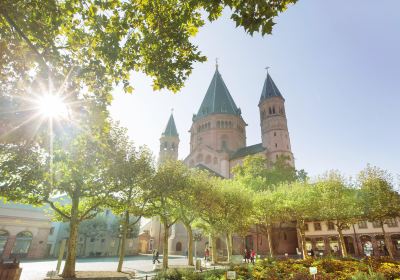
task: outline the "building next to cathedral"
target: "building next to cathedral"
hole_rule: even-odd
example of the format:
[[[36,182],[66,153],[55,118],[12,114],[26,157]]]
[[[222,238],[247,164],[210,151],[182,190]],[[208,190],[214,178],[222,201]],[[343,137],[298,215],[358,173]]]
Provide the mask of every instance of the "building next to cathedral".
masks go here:
[[[190,130],[190,152],[184,160],[187,166],[205,169],[217,176],[230,178],[232,168],[243,161],[246,156],[259,154],[273,161],[282,155],[286,157],[290,164],[294,166],[294,159],[291,147],[285,108],[285,99],[268,73],[264,82],[258,106],[260,115],[261,140],[259,144],[247,146],[246,139],[246,123],[242,116],[240,108],[236,104],[222,78],[217,66],[216,70],[198,111],[193,115]],[[365,256],[364,248],[372,246],[374,255],[384,255],[384,239],[380,228],[372,222],[361,221],[344,231],[345,245],[349,253],[356,256]],[[317,254],[327,254],[338,251],[339,246],[335,225],[327,221],[307,222],[306,237],[306,245],[309,250],[313,249]],[[296,254],[300,245],[294,224],[281,224],[273,229],[272,236],[272,244],[274,251],[278,254]],[[168,159],[178,160],[179,136],[172,113],[165,130],[160,139],[160,145],[159,164]],[[255,226],[245,238],[233,236],[233,254],[242,254],[245,247],[255,249],[259,255],[268,255],[268,239]],[[162,250],[161,236],[163,236],[162,227],[156,217],[142,228],[141,241],[141,252],[148,252],[155,248]],[[169,254],[186,254],[188,242],[186,230],[182,224],[178,223],[172,227],[169,239]],[[389,220],[384,229],[390,236],[395,253],[400,257],[400,233],[399,218]],[[220,255],[227,253],[224,238],[218,238],[216,246]],[[205,238],[198,244],[198,255],[202,255],[209,239]]]

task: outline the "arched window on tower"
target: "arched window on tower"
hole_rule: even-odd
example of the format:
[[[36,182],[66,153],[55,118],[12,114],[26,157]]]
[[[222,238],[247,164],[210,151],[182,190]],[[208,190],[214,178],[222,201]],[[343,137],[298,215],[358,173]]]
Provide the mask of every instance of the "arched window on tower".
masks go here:
[[[275,107],[273,105],[272,109],[272,113],[275,114]]]
[[[163,145],[163,150],[167,150],[168,148],[168,142],[164,142]]]
[[[270,116],[272,114],[272,110],[270,106],[269,108],[269,112]]]
[[[174,151],[175,149],[175,143],[172,143],[171,146],[171,150]]]

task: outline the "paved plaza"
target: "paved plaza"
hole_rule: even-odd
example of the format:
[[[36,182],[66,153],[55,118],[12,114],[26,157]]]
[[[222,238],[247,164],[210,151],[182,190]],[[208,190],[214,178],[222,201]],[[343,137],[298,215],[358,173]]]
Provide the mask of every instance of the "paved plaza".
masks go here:
[[[47,272],[55,270],[57,261],[55,260],[41,260],[37,261],[21,261],[22,273],[21,280],[43,280]],[[117,257],[112,257],[108,258],[90,258],[78,259],[76,266],[76,271],[116,271],[118,262]],[[144,275],[153,271],[152,256],[144,255],[126,257],[124,262],[123,271],[131,271],[136,270],[139,275]],[[169,266],[183,266],[187,264],[187,260],[186,257],[180,256],[169,256]],[[159,259],[162,260],[162,255]]]

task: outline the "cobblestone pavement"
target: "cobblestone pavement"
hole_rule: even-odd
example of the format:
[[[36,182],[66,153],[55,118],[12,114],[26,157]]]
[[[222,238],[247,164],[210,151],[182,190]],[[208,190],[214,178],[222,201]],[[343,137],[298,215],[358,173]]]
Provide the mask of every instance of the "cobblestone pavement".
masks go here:
[[[43,280],[49,270],[50,271],[55,270],[57,261],[55,260],[40,260],[36,261],[21,261],[22,273],[21,280]],[[78,259],[76,266],[76,271],[115,271],[119,260],[115,257],[111,257],[109,258],[88,258]],[[148,255],[140,255],[136,256],[126,257],[124,263],[123,270],[128,271],[136,270],[139,275],[144,275],[153,271],[152,257]],[[169,261],[169,265],[174,266],[184,266],[187,262],[187,258],[180,256],[170,256]],[[162,256],[160,256],[160,260],[162,260]]]

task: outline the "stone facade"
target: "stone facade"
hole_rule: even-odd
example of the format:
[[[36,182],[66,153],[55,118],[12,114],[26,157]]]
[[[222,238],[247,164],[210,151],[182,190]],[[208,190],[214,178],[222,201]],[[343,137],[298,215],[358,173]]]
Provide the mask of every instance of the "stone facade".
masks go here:
[[[237,107],[217,68],[198,112],[193,116],[190,131],[190,154],[183,160],[188,166],[206,169],[221,177],[230,178],[232,168],[238,164],[241,164],[244,158],[249,155],[259,154],[274,162],[281,155],[287,156],[290,164],[294,165],[294,159],[291,150],[290,141],[284,104],[285,101],[269,74],[266,77],[259,102],[260,120],[262,135],[262,142],[257,145],[246,146],[246,123],[242,117],[240,108]],[[277,254],[295,254],[297,245],[297,234],[293,224],[283,224],[273,230],[274,239],[272,243]],[[166,128],[160,139],[160,147],[159,164],[168,159],[178,159],[178,151],[179,137],[172,114],[171,115]],[[235,254],[241,254],[245,248],[255,248],[259,254],[268,254],[268,243],[264,234],[254,227],[245,238],[233,236],[233,250]],[[150,252],[154,248],[162,251],[162,242],[160,242],[163,232],[158,219],[154,218],[143,230],[142,247]],[[188,241],[186,230],[182,224],[178,223],[171,228],[169,235],[169,254],[186,254]],[[216,247],[220,255],[226,254],[225,237],[218,237]],[[202,256],[205,248],[210,243],[206,237],[197,244],[197,255]]]
[[[366,221],[362,221],[343,231],[346,249],[350,255],[357,256],[366,256],[368,253],[368,243],[372,244],[372,250],[371,255],[378,256],[382,256],[386,255],[384,248],[384,239],[381,226],[372,222]],[[340,254],[340,249],[337,232],[334,225],[326,221],[307,222],[306,233],[306,239],[307,249],[323,255],[332,254]],[[391,246],[397,257],[400,257],[400,218],[388,220],[384,227],[386,234],[392,242],[385,246]]]
[[[26,258],[35,259],[47,257],[49,252],[47,241],[51,226],[49,217],[45,215],[45,213],[42,208],[36,208],[31,206],[12,203],[4,203],[0,202],[0,258],[7,259],[16,257],[19,258]]]

